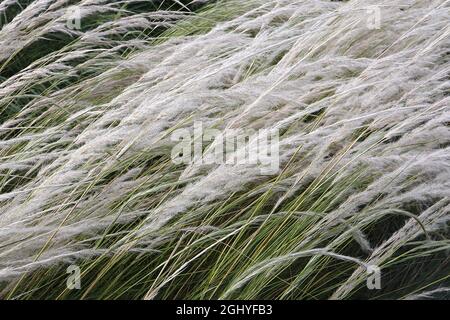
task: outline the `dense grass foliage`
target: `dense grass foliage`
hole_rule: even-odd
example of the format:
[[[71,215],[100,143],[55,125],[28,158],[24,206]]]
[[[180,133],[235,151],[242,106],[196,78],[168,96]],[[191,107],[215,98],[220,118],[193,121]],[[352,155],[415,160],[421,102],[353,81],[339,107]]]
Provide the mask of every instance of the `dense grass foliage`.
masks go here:
[[[318,0],[219,0],[215,1],[3,0],[0,5],[0,298],[11,299],[412,299],[449,298],[450,206],[450,0],[360,0],[340,1]],[[280,171],[261,175],[260,164],[178,164],[170,158],[176,142],[170,136],[179,128],[191,129],[196,123],[225,132],[266,129],[279,132]],[[67,268],[73,264],[81,269],[81,289],[67,288]],[[381,290],[369,290],[365,282],[372,265],[381,269]],[[80,12],[80,29],[68,27],[68,12],[74,5]],[[211,145],[202,148],[203,157],[211,156]]]

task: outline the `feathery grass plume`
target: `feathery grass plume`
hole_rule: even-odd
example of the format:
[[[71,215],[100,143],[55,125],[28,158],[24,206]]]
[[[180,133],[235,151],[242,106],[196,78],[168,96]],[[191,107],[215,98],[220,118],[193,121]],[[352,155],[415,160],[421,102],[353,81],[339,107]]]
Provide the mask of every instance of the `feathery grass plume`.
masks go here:
[[[8,0],[0,3],[0,297],[11,299],[218,299],[420,299],[446,296],[449,287],[450,147],[450,25],[450,0],[358,0],[340,1],[318,0],[188,0],[117,1],[107,0]],[[196,160],[185,164],[173,161],[172,152],[178,143],[171,138],[178,129],[191,133],[199,122],[206,129],[224,133],[261,130],[278,133],[279,171],[261,175],[264,164],[196,161],[213,158],[218,140],[201,145]],[[79,291],[67,288],[67,267],[77,265],[81,272]],[[366,285],[372,265],[380,269],[381,287],[373,291]],[[254,151],[255,141],[250,139],[231,152],[230,158]]]

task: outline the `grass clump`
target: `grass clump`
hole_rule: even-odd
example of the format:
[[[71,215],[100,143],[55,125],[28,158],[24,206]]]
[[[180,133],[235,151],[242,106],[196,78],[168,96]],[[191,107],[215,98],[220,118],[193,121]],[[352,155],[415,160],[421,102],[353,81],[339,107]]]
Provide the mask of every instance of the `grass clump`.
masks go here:
[[[449,196],[450,158],[448,116],[448,7],[445,1],[402,1],[397,7],[384,1],[372,1],[382,9],[382,25],[374,29],[368,25],[364,1],[184,1],[72,1],[82,9],[81,30],[66,28],[66,1],[31,1],[0,4],[0,38],[5,46],[0,57],[0,298],[13,299],[403,299],[448,298],[449,279]],[[264,129],[279,132],[279,171],[263,175],[260,164],[175,163],[170,155],[177,142],[170,139],[177,129],[193,130],[197,123],[222,131]],[[67,288],[67,267],[74,265],[81,269],[81,289]],[[371,291],[367,286],[368,270],[375,265],[381,272],[381,289]],[[200,149],[203,160],[212,155],[214,142],[210,141]]]

